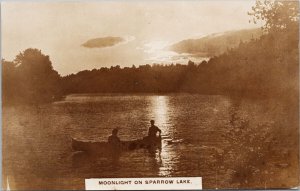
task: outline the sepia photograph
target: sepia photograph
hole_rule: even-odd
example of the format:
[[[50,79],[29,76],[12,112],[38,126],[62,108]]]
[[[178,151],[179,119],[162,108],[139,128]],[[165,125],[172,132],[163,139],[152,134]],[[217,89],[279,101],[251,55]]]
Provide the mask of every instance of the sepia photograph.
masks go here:
[[[141,177],[146,185],[138,185],[146,189],[254,189],[299,189],[299,0],[198,0],[192,1],[174,0],[88,1],[1,1],[2,128],[2,190],[81,190],[95,188],[87,186],[90,179],[97,179],[99,188],[107,189],[107,184],[114,189],[121,189],[116,185],[123,184],[129,189],[138,189],[130,184]]]

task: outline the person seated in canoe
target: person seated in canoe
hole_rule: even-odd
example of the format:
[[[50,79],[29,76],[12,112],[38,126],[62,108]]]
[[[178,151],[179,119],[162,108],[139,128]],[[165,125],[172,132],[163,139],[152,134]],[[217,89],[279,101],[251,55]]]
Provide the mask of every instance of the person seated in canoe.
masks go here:
[[[158,127],[154,125],[156,123],[154,122],[156,121],[152,120],[150,122],[151,125],[148,132],[148,137],[151,139],[156,138],[157,133],[159,133],[159,138],[161,135],[161,131]]]
[[[121,144],[121,142],[118,136],[117,137],[118,132],[118,128],[117,130],[116,128],[112,130],[112,136],[111,134],[108,138],[108,143],[113,146],[115,147],[119,147]]]

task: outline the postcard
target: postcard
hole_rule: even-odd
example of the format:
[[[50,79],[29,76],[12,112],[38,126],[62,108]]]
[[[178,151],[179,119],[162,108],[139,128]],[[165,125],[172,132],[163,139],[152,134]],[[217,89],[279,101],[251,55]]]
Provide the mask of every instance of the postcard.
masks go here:
[[[2,189],[7,190],[189,190],[214,189],[290,189],[299,187],[299,1],[267,0],[229,1],[225,0],[171,1],[1,1],[2,116]]]

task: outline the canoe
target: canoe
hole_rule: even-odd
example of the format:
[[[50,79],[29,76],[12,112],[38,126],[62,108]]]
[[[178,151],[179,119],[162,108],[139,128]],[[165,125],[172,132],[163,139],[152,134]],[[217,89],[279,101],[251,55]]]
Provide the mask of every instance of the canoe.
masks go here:
[[[72,149],[75,151],[82,151],[91,154],[102,153],[102,154],[114,152],[118,152],[131,151],[138,149],[160,149],[161,147],[161,138],[160,136],[153,139],[154,138],[145,137],[142,139],[135,140],[129,141],[121,141],[121,144],[116,146],[117,145],[111,145],[107,142],[103,142],[83,141],[77,140],[73,138],[72,139]]]

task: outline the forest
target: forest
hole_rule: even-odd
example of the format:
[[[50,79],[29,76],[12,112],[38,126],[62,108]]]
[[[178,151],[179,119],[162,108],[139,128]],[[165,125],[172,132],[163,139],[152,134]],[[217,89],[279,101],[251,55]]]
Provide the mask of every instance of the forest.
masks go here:
[[[253,39],[248,42],[240,42],[238,47],[230,49],[221,55],[215,56],[206,61],[199,63],[189,61],[187,65],[175,64],[168,65],[160,64],[144,65],[128,67],[113,66],[109,68],[103,68],[81,71],[75,74],[60,76],[58,72],[53,69],[49,56],[45,55],[39,49],[29,48],[22,52],[12,61],[2,60],[2,76],[3,104],[22,103],[42,103],[55,101],[66,95],[76,93],[166,93],[181,92],[205,94],[214,94],[249,97],[282,97],[298,99],[299,63],[299,50],[298,46],[299,40],[299,17],[298,13],[299,3],[295,1],[257,1],[249,13],[253,23],[260,19],[266,22],[263,28],[264,34],[258,39]]]

